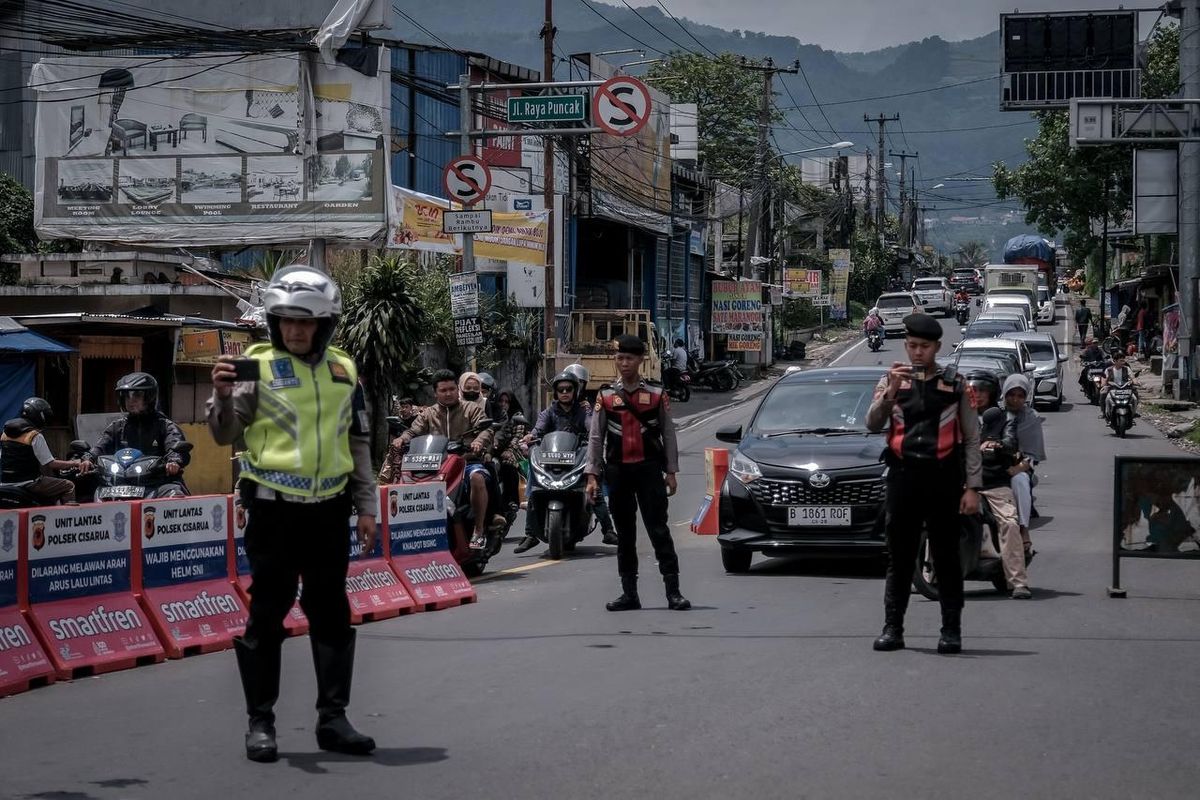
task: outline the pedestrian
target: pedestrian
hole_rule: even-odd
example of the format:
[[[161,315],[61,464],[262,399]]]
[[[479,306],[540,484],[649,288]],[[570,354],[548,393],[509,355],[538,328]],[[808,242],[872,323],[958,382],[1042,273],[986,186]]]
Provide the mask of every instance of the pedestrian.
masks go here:
[[[1091,310],[1087,307],[1085,299],[1079,298],[1079,305],[1074,314],[1074,319],[1079,335],[1080,342],[1083,343],[1086,338],[1087,329],[1092,320]]]
[[[1139,302],[1138,307],[1135,317],[1134,330],[1137,335],[1137,349],[1139,356],[1143,359],[1147,358],[1147,336],[1149,325],[1149,310],[1145,300]]]
[[[222,357],[212,369],[213,394],[207,405],[207,420],[215,440],[221,445],[244,442],[238,493],[248,515],[244,542],[251,571],[249,617],[243,636],[233,639],[250,722],[245,741],[247,759],[266,763],[277,759],[274,706],[279,692],[283,622],[294,603],[301,580],[300,605],[308,619],[317,687],[317,742],[320,749],[366,756],[376,748],[374,740],[356,731],[346,717],[355,655],[355,639],[345,587],[349,553],[347,524],[353,510],[358,513],[357,534],[364,553],[372,549],[376,540],[377,489],[371,473],[370,426],[353,359],[330,344],[341,310],[341,292],[329,276],[303,264],[277,270],[262,296],[271,342],[251,346],[244,356],[258,365],[259,379],[239,382],[232,358]]]
[[[668,497],[677,491],[678,453],[675,430],[667,397],[660,387],[650,387],[639,377],[646,346],[637,336],[625,334],[617,338],[616,366],[619,377],[617,385],[600,390],[592,417],[586,468],[588,497],[596,504],[602,475],[607,484],[609,503],[618,539],[618,568],[623,594],[606,606],[609,611],[641,609],[638,593],[638,560],[636,544],[636,516],[640,505],[642,520],[653,548],[665,586],[666,597],[670,610],[687,610],[692,604],[680,594],[679,565],[668,523]]]
[[[904,648],[903,630],[920,533],[927,528],[938,582],[942,622],[938,653],[949,654],[961,652],[961,617],[963,605],[963,579],[959,557],[960,514],[974,515],[979,507],[978,490],[982,484],[978,418],[963,380],[950,368],[940,368],[935,360],[941,344],[942,327],[932,316],[918,313],[904,317],[906,352],[911,363],[896,362],[878,384],[865,422],[869,430],[878,432],[889,426],[884,459],[888,465],[885,533],[888,553],[885,587],[885,625],[873,648],[879,651],[892,651]]]

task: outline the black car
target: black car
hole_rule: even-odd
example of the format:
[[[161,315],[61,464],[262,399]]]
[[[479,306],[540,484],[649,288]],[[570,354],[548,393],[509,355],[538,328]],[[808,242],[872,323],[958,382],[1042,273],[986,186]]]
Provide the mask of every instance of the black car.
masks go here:
[[[884,549],[885,465],[879,460],[886,445],[884,434],[866,431],[865,418],[882,371],[877,367],[811,369],[785,375],[764,396],[747,427],[735,426],[719,429],[716,438],[739,445],[730,455],[729,471],[721,489],[719,506],[721,559],[726,571],[737,573],[749,571],[754,552],[769,554],[881,555]]]
[[[983,290],[978,271],[972,268],[955,269],[948,280],[953,290],[964,289],[970,294],[975,295],[981,294]]]

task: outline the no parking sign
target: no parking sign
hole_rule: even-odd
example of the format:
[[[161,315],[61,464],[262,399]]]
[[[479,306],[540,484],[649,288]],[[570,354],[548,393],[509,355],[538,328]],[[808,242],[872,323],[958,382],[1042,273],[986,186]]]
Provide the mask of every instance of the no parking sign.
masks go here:
[[[640,80],[627,76],[617,76],[606,81],[596,89],[592,99],[592,122],[607,133],[616,136],[630,136],[635,134],[647,124],[652,111],[652,101],[648,88]]]

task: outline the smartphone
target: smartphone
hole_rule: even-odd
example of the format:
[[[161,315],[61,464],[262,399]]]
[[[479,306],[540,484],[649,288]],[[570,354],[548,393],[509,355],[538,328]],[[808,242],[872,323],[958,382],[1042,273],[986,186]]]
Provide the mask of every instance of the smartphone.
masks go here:
[[[916,364],[915,363],[910,365],[913,382],[922,382],[926,380],[926,370],[924,365]]]
[[[260,362],[254,359],[236,359],[230,362],[234,366],[235,381],[242,382],[258,381],[260,378]]]

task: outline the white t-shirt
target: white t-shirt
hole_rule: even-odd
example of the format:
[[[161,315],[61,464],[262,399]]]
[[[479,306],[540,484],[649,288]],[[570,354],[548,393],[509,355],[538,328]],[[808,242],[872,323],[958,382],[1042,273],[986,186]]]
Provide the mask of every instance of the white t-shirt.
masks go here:
[[[32,448],[35,456],[41,465],[45,465],[54,460],[53,456],[43,435],[39,432],[30,444]]]

